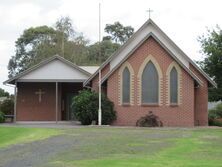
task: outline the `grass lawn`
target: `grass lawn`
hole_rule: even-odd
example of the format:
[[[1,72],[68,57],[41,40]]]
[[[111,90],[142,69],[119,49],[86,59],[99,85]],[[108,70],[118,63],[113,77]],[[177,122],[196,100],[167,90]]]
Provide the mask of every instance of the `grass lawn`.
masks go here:
[[[2,147],[6,147],[14,144],[18,144],[30,142],[34,141],[39,140],[45,139],[51,136],[60,134],[60,131],[55,129],[49,129],[31,128],[24,128],[18,127],[20,128],[14,127],[0,127],[0,148]]]
[[[46,166],[61,167],[59,166],[70,167],[149,167],[213,167],[222,166],[222,129],[159,129],[113,128],[85,128],[83,129],[74,129],[71,133],[76,135],[75,137],[77,145],[68,151],[63,153],[47,164]]]
[[[61,150],[51,157],[49,156],[44,163],[39,166],[43,167],[222,167],[222,129],[216,128],[190,128],[186,129],[178,128],[156,128],[131,128],[103,127],[99,128],[95,127],[85,127],[69,129],[51,129],[29,128],[12,128],[0,127],[0,147],[5,147],[12,144],[29,142],[47,138],[53,135],[59,135],[60,141],[55,144],[53,148],[61,148],[58,144],[67,145],[66,149]],[[48,140],[49,143],[52,140]]]

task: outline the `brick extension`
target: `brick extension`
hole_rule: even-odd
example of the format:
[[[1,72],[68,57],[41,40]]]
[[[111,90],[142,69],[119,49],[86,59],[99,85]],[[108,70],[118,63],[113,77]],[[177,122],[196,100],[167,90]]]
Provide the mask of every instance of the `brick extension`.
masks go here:
[[[20,82],[22,83],[18,83],[17,88],[18,89],[17,96],[16,117],[16,121],[56,121],[56,95],[55,97],[56,92],[55,90],[56,88],[55,83],[50,83]],[[66,103],[66,98],[67,94],[72,93],[73,93],[77,94],[79,90],[83,89],[82,83],[58,83],[58,121],[65,120],[66,120],[66,112],[67,108]],[[42,96],[42,100],[40,103],[38,97],[39,96],[34,93],[40,89],[44,92],[45,92]]]

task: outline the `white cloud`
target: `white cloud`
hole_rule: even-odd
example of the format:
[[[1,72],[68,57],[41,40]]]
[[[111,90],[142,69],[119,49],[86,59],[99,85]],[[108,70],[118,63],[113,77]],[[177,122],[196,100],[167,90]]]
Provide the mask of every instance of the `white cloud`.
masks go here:
[[[222,0],[188,0],[184,1],[172,0],[165,1],[161,0],[112,0],[45,0],[9,0],[5,1],[1,0],[0,7],[0,20],[1,24],[0,29],[0,86],[12,92],[12,89],[8,87],[3,87],[2,83],[7,77],[7,65],[10,58],[14,53],[15,48],[14,43],[24,29],[34,26],[47,25],[52,26],[60,16],[70,16],[77,31],[83,32],[91,41],[98,41],[98,5],[101,1],[102,9],[102,29],[104,28],[106,23],[112,23],[116,21],[119,21],[125,25],[130,25],[137,29],[148,19],[148,13],[145,11],[150,8],[155,11],[151,15],[152,19],[159,25],[166,34],[193,59],[198,59],[202,56],[199,53],[200,47],[196,37],[206,32],[206,27],[213,28],[217,24],[222,25],[222,12],[221,8],[222,4]]]

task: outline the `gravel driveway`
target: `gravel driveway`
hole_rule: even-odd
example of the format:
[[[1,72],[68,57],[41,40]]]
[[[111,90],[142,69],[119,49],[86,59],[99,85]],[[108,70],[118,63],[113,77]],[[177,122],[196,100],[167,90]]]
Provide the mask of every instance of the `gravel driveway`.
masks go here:
[[[62,135],[56,136],[43,140],[30,143],[11,146],[12,147],[0,149],[0,167],[27,167],[40,166],[45,163],[46,163],[48,159],[52,158],[58,154],[67,150],[72,147],[75,143],[75,141],[74,136],[68,135],[64,134],[66,135]]]
[[[78,126],[80,127],[62,126],[55,125],[57,126],[50,126],[50,128],[62,128],[64,133],[57,136],[54,136],[43,140],[35,141],[30,143],[13,145],[6,148],[0,148],[0,167],[50,167],[55,166],[55,162],[64,162],[76,160],[82,160],[97,159],[101,157],[108,157],[117,155],[130,156],[151,156],[167,148],[175,146],[178,139],[190,139],[195,133],[201,133],[201,135],[205,135],[207,129],[203,128],[151,128],[119,127],[104,127],[99,128],[93,127],[86,127]],[[216,128],[211,130],[216,134],[220,130]],[[57,167],[64,166],[59,164],[58,163]],[[208,131],[208,133],[212,133],[212,131]]]

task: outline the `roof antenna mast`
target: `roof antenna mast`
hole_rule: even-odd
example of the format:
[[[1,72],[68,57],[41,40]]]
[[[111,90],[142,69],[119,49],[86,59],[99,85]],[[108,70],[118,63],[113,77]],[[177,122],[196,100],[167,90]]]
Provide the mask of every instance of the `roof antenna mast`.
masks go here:
[[[99,102],[98,117],[98,125],[101,126],[102,124],[102,116],[101,101],[101,68],[99,71]],[[101,64],[101,5],[99,2],[99,58]]]

